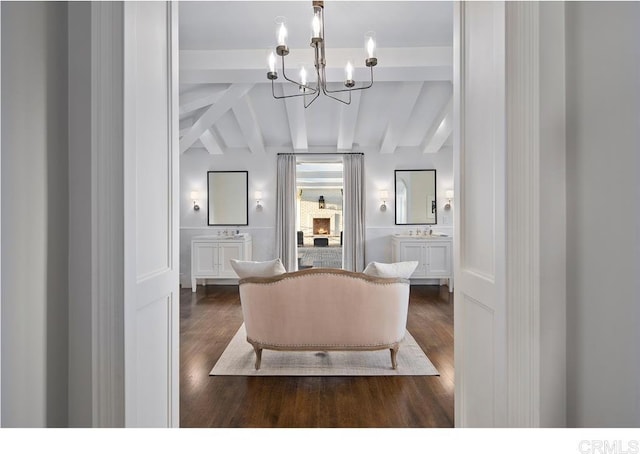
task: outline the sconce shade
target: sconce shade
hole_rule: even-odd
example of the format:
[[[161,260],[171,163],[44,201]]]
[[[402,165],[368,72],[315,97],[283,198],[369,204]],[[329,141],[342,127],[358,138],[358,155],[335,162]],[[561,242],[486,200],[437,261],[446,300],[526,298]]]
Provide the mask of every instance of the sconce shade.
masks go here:
[[[447,201],[444,206],[445,210],[450,210],[451,208],[451,202],[454,196],[454,191],[452,190],[446,190],[445,193],[445,197],[447,200]]]
[[[191,191],[190,196],[191,199],[194,200],[198,200],[199,196],[199,192],[197,191]]]
[[[386,201],[386,200],[388,197],[388,191],[384,190],[381,190],[380,193],[380,197],[381,199]]]
[[[262,192],[260,191],[255,191],[254,196],[255,199],[257,200],[261,200],[262,198]]]

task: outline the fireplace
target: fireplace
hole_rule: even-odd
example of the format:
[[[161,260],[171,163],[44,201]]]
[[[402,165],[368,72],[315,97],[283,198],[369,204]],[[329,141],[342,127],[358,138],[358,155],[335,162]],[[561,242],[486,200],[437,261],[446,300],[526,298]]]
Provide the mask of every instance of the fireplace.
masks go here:
[[[330,218],[313,218],[313,235],[330,235]]]

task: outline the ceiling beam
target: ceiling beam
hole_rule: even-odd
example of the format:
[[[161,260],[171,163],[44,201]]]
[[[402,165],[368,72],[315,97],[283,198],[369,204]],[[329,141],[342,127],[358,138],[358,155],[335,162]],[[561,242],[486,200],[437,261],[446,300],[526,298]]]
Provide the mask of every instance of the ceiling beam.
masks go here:
[[[215,136],[210,129],[207,129],[200,137],[199,139],[202,143],[209,154],[214,155],[222,155],[223,153],[222,149],[219,144],[219,142]]]
[[[219,87],[214,89],[208,87],[206,95],[199,92],[193,93],[186,93],[180,96],[180,104],[179,111],[180,119],[183,119],[187,117],[192,113],[197,110],[214,104],[219,101],[226,91],[226,88]]]
[[[308,142],[305,110],[302,98],[300,97],[295,97],[291,98],[285,98],[285,108],[287,115],[293,151],[303,152],[308,151]],[[283,96],[283,88],[281,84],[280,84],[275,88],[278,96]]]
[[[440,112],[433,123],[431,130],[427,134],[423,142],[423,153],[437,153],[450,136],[453,130],[453,98],[451,97]]]
[[[191,128],[193,126],[193,122],[194,122],[193,118],[186,118],[188,119],[183,119],[179,121],[179,136],[180,138],[184,136]]]
[[[356,91],[351,93],[351,104],[347,105],[343,104],[341,107],[337,146],[337,150],[350,150],[352,149],[359,111],[359,107],[361,91]]]
[[[388,115],[390,119],[381,143],[380,152],[383,154],[395,152],[404,130],[422,89],[423,82],[405,82],[399,92],[394,98],[393,102],[388,111]]]
[[[180,50],[180,83],[266,83],[265,49],[241,49],[237,50]],[[438,47],[378,48],[376,52],[379,64],[374,70],[375,81],[432,81],[453,80],[453,50],[449,45]],[[346,62],[363,53],[361,48],[331,48],[326,69],[328,82],[343,82]],[[299,65],[304,63],[312,69],[313,51],[310,47],[302,49],[291,49],[285,60],[285,66],[294,76]],[[370,70],[364,66],[364,61],[353,61],[355,83],[368,81],[370,77]],[[283,79],[280,73],[278,81]]]
[[[184,152],[206,131],[221,117],[239,101],[253,86],[253,84],[234,84],[228,88],[218,102],[210,106],[194,124],[191,128],[180,140],[180,153]]]
[[[234,105],[232,109],[245,139],[247,140],[248,146],[252,153],[259,154],[265,154],[265,147],[263,138],[259,124],[254,110],[248,97],[245,96]]]

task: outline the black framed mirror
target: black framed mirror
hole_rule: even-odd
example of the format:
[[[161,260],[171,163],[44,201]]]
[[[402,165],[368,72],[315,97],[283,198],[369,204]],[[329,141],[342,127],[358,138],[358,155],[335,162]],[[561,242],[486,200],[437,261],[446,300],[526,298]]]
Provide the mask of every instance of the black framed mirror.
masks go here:
[[[436,169],[418,169],[416,170],[395,170],[395,225],[433,225],[437,224]]]
[[[244,226],[248,225],[248,171],[207,171],[207,178],[208,208],[208,225],[213,226]]]

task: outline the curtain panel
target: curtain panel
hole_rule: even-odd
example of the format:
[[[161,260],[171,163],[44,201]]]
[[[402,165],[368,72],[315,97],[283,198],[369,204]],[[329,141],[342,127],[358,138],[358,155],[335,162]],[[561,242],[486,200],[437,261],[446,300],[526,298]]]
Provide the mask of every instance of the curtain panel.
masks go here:
[[[296,217],[296,155],[278,155],[277,164],[276,216],[276,253],[281,260],[284,266],[288,272],[297,271],[297,242],[295,229]]]
[[[347,270],[358,272],[363,272],[365,265],[364,249],[365,235],[364,159],[364,155],[354,154],[343,156],[344,190],[344,227],[343,250],[343,268]]]

